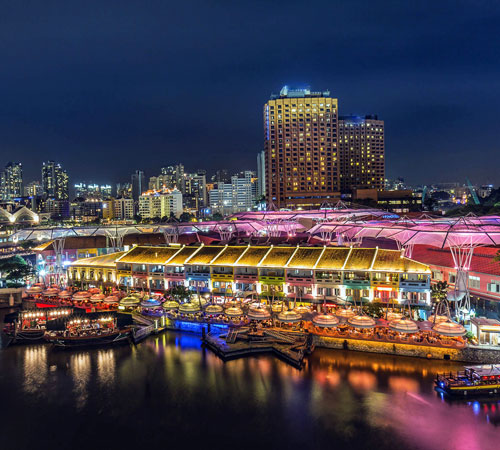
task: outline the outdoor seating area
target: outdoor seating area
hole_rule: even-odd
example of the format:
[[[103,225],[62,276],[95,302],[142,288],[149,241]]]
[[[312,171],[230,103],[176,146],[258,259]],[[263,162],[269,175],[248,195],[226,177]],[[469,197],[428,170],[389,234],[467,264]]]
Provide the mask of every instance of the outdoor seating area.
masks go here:
[[[118,309],[119,302],[126,294],[116,289],[110,290],[106,293],[102,292],[100,288],[91,288],[85,291],[79,291],[71,287],[67,287],[61,290],[58,286],[54,285],[46,287],[40,284],[36,284],[26,289],[27,299],[32,301],[36,304],[59,307],[67,307],[80,308],[89,311],[113,311]]]
[[[370,328],[360,328],[350,324],[349,322],[340,324],[336,326],[325,326],[318,324],[313,318],[313,322],[308,322],[305,326],[308,331],[316,335],[335,338],[350,339],[361,339],[380,342],[396,343],[420,345],[425,345],[439,347],[464,348],[468,341],[462,336],[453,336],[440,334],[433,330],[428,322],[429,327],[419,327],[416,322],[406,319],[398,319],[392,322],[388,322],[382,319],[377,320],[375,325]]]

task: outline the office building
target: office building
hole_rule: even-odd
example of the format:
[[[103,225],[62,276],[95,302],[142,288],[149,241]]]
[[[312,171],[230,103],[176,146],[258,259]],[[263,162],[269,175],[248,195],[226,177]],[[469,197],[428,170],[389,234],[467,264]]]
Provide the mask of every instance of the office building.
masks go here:
[[[338,100],[330,96],[330,92],[313,92],[308,89],[290,89],[285,86],[278,95],[274,95],[264,106],[265,161],[266,195],[267,203],[272,203],[279,208],[309,208],[318,207],[339,197],[340,193],[337,150]]]
[[[338,152],[340,187],[342,193],[350,193],[355,189],[372,189],[383,190],[385,183],[385,158],[384,135],[384,121],[379,120],[377,116],[367,116],[362,117],[356,116],[340,116],[338,122]]]

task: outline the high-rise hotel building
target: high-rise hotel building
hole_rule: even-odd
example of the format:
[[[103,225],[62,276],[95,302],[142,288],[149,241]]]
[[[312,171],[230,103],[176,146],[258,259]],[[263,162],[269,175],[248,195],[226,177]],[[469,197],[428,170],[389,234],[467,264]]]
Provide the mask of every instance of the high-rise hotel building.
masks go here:
[[[343,193],[349,193],[356,189],[375,189],[384,190],[385,168],[384,127],[384,121],[375,116],[340,116],[338,122],[338,134],[339,138],[338,149],[340,188]]]
[[[278,208],[318,207],[339,197],[340,193],[337,148],[338,118],[338,100],[331,97],[329,91],[319,92],[312,92],[308,89],[290,89],[285,86],[278,95],[274,95],[264,106],[266,196],[268,203],[273,203]]]

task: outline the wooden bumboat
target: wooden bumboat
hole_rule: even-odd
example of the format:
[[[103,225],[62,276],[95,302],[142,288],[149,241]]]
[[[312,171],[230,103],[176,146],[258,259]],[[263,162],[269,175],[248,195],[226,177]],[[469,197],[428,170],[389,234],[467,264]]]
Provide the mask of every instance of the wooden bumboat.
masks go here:
[[[477,366],[469,366],[465,367],[463,372],[437,374],[435,381],[435,388],[437,391],[453,397],[462,397],[486,395],[500,395],[500,366],[490,365],[481,365]]]

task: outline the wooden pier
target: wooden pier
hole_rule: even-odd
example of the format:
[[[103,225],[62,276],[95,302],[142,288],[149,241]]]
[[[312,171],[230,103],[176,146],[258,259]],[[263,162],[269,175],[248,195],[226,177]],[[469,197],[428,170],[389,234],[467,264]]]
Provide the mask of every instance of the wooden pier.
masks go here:
[[[305,355],[312,351],[312,341],[308,335],[301,333],[288,333],[273,329],[266,329],[256,333],[247,328],[231,329],[227,334],[203,333],[202,339],[204,345],[218,355],[222,360],[229,360],[256,354],[271,353],[298,369],[302,368]]]

